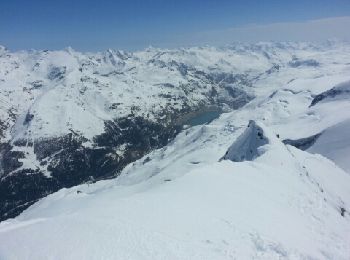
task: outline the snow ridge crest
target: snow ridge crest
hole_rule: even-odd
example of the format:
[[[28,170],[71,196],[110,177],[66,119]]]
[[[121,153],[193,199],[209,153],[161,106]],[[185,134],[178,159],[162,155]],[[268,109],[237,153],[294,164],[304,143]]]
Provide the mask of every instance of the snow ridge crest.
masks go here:
[[[257,124],[254,120],[250,120],[248,125],[246,129],[229,148],[224,156],[221,160],[230,160],[236,162],[249,161],[253,160],[258,157],[263,153],[259,148],[269,143],[269,139],[265,136],[263,128]]]

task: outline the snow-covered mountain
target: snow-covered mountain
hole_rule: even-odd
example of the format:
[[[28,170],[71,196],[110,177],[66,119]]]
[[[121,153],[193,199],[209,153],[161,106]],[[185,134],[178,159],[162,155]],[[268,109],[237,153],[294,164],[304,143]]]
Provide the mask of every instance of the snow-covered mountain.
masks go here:
[[[133,53],[109,50],[102,53],[80,53],[70,49],[59,51],[26,51],[13,53],[0,48],[1,162],[0,203],[1,219],[15,216],[31,205],[18,217],[0,223],[0,259],[255,259],[350,259],[350,163],[350,127],[350,44],[332,42],[321,45],[306,43],[262,43],[250,45],[238,44],[221,48],[203,47],[169,50],[151,48]],[[36,200],[57,191],[32,205]],[[210,121],[220,113],[220,118]],[[94,181],[116,177],[110,180]]]

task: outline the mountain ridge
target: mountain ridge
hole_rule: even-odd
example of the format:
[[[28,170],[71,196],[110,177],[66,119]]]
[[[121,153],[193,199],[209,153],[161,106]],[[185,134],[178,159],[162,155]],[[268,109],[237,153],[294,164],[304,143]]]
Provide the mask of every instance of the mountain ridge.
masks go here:
[[[206,111],[215,110],[220,113],[240,109],[257,97],[273,91],[278,91],[271,98],[271,104],[287,95],[288,91],[279,89],[283,87],[297,93],[295,86],[302,78],[311,79],[329,74],[331,81],[341,82],[346,80],[346,55],[350,46],[343,43],[333,43],[321,45],[306,43],[260,43],[251,45],[243,44],[219,48],[211,47],[196,47],[171,50],[152,48],[134,53],[110,50],[97,53],[80,53],[71,48],[61,51],[25,51],[13,52],[3,49],[0,58],[0,111],[1,115],[0,128],[1,161],[0,168],[1,219],[15,216],[40,198],[61,188],[118,176],[124,167],[148,153],[169,143],[182,129],[184,122]],[[331,87],[328,83],[319,90],[310,88],[309,93],[301,92],[307,100]],[[284,110],[267,112],[283,116]],[[282,138],[295,138],[291,135]]]

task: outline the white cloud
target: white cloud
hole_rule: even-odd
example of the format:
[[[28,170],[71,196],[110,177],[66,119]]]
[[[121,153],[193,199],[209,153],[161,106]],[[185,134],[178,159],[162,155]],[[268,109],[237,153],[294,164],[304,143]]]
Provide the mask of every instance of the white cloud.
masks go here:
[[[196,45],[201,44],[222,45],[236,41],[245,42],[270,41],[324,41],[331,38],[336,38],[342,40],[350,40],[350,16],[343,17],[335,17],[299,22],[288,22],[259,25],[255,24],[225,29],[194,33],[190,35],[185,35],[172,39],[172,45]]]

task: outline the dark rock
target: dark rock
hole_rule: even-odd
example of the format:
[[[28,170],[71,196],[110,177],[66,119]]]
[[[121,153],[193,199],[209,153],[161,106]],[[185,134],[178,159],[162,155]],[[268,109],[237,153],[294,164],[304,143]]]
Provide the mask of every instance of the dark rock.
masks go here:
[[[295,68],[302,66],[316,67],[320,66],[320,63],[317,61],[313,59],[302,60],[298,59],[294,59],[288,63],[289,66]]]
[[[25,119],[23,123],[23,125],[28,125],[34,117],[35,116],[28,111],[26,115]]]
[[[304,138],[292,140],[293,139],[287,139],[283,140],[283,143],[289,145],[291,145],[301,150],[306,150],[310,148],[316,141],[320,136],[323,133],[319,133],[315,135],[314,135]]]
[[[335,87],[331,89],[320,94],[315,96],[312,101],[309,107],[311,107],[315,105],[319,102],[325,99],[332,98],[334,98],[338,96],[346,94],[350,94],[350,88],[348,89],[338,89]]]
[[[43,87],[43,81],[41,80],[36,80],[38,81],[34,81],[29,84],[32,85],[31,89],[38,89]]]
[[[342,218],[343,217],[345,216],[346,210],[345,208],[341,207],[340,210]]]
[[[48,75],[48,79],[53,80],[60,80],[64,78],[66,73],[66,67],[64,66],[60,67],[52,67]]]

